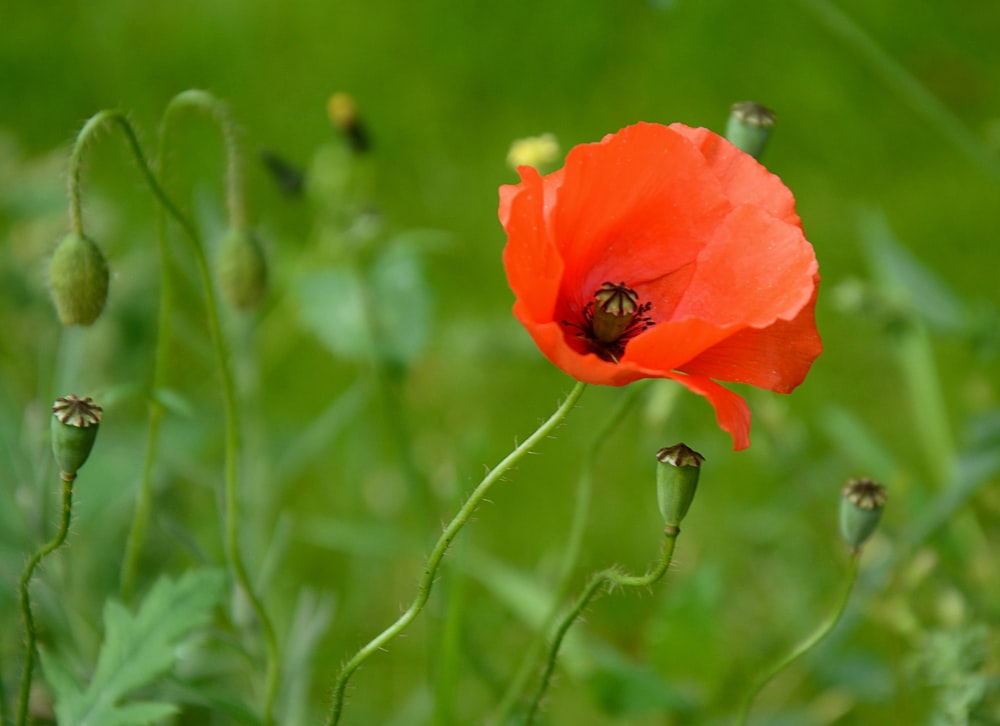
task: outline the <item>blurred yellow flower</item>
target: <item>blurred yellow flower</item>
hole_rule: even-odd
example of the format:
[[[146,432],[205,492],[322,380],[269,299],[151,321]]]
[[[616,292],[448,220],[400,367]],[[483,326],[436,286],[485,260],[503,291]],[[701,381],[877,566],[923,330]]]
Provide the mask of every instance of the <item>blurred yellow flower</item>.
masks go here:
[[[553,133],[545,133],[541,135],[519,139],[513,141],[507,156],[507,162],[510,167],[515,169],[520,166],[531,166],[537,168],[556,162],[560,154],[559,142]]]

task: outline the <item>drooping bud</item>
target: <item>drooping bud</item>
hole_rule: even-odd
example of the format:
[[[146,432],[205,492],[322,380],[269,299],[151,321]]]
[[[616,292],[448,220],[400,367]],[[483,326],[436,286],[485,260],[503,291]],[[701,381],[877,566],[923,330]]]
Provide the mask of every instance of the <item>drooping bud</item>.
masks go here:
[[[732,105],[726,129],[726,138],[740,149],[758,159],[762,153],[769,138],[775,122],[775,114],[765,106],[754,102],[740,102]]]
[[[78,325],[89,326],[99,317],[106,303],[109,284],[109,271],[105,257],[94,242],[80,233],[71,232],[61,240],[52,257],[49,270],[49,287],[61,322],[65,325]]]
[[[840,510],[840,526],[843,537],[853,549],[859,548],[872,534],[878,526],[887,497],[887,493],[885,487],[869,479],[855,478],[848,481],[843,489]]]
[[[336,128],[343,132],[352,150],[358,154],[366,152],[370,149],[370,140],[358,113],[356,104],[352,96],[343,92],[333,93],[327,104],[327,111],[331,124]]]
[[[103,413],[103,409],[94,403],[90,397],[82,398],[72,394],[55,400],[52,408],[53,416],[51,423],[51,430],[53,453],[64,479],[74,477],[77,471],[86,461],[92,449]]]
[[[660,512],[668,529],[679,529],[679,525],[687,513],[695,495],[700,474],[700,468],[704,460],[703,456],[682,443],[660,449],[656,455],[659,465],[657,469],[657,495]]]
[[[251,309],[258,305],[266,292],[267,278],[267,263],[260,243],[256,235],[249,228],[235,227],[228,231],[222,243],[217,260],[217,271],[220,290],[225,300],[238,309]]]

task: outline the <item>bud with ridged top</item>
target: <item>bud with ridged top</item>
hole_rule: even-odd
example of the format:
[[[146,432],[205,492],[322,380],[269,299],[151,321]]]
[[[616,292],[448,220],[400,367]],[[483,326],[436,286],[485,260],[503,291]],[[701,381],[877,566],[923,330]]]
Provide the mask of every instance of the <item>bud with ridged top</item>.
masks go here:
[[[52,406],[51,432],[53,452],[64,480],[74,478],[78,469],[85,463],[92,449],[104,410],[89,397],[81,397],[71,394],[57,399]]]
[[[686,515],[695,495],[704,457],[684,444],[680,443],[659,450],[656,455],[659,465],[657,469],[657,483],[658,505],[667,528],[679,530],[679,524]]]

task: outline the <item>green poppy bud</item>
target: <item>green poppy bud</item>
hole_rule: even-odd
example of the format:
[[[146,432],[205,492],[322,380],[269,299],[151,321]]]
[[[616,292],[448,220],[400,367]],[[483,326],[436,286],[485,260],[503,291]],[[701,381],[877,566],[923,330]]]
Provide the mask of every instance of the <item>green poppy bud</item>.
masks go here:
[[[256,235],[246,228],[231,228],[223,240],[217,261],[217,268],[220,290],[224,298],[233,306],[239,309],[251,309],[257,306],[263,298],[266,290],[267,276],[267,266],[261,245]]]
[[[64,237],[56,248],[50,264],[49,279],[50,290],[61,322],[65,325],[90,325],[98,318],[106,303],[109,284],[109,271],[105,257],[93,241],[79,233],[71,232]]]
[[[51,426],[53,452],[64,478],[74,477],[77,471],[86,461],[92,449],[104,409],[94,403],[90,397],[81,398],[71,394],[55,400],[52,408],[53,416]]]
[[[686,515],[695,495],[704,457],[684,444],[680,443],[659,450],[656,455],[659,465],[657,471],[657,492],[659,509],[667,527],[677,529],[680,523]]]
[[[762,153],[770,136],[775,120],[775,114],[763,105],[752,102],[740,102],[732,106],[726,130],[726,138],[740,149],[758,159]]]
[[[885,487],[869,479],[850,479],[844,487],[840,511],[840,524],[843,537],[852,548],[857,549],[868,539],[878,526],[887,497],[887,493]]]

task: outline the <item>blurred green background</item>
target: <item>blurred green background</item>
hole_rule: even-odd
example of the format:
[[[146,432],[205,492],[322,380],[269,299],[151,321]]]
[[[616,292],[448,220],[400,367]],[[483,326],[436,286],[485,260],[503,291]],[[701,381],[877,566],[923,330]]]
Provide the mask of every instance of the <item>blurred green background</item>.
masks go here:
[[[826,348],[803,387],[788,397],[744,389],[755,415],[752,448],[735,454],[706,402],[664,384],[652,385],[604,448],[577,578],[614,562],[638,572],[655,556],[660,529],[653,493],[653,453],[681,439],[707,456],[702,483],[667,581],[648,596],[615,594],[594,604],[546,704],[546,719],[555,724],[689,724],[727,722],[748,679],[819,621],[834,598],[847,558],[835,528],[838,490],[848,476],[872,475],[890,486],[890,504],[847,621],[834,638],[764,693],[756,710],[758,724],[998,723],[997,583],[999,410],[998,406],[1000,170],[1000,6],[986,2],[636,0],[517,3],[174,0],[170,2],[53,1],[7,5],[0,48],[0,362],[2,581],[14,583],[26,554],[51,531],[56,494],[44,442],[46,408],[65,387],[106,400],[107,421],[81,487],[71,543],[38,595],[40,616],[82,664],[93,658],[104,597],[114,591],[142,457],[157,300],[154,205],[116,131],[102,136],[88,154],[84,200],[88,231],[109,256],[113,277],[108,309],[93,329],[61,332],[44,288],[48,255],[66,227],[64,179],[71,137],[86,118],[105,107],[126,109],[151,154],[161,111],[173,94],[202,87],[230,103],[246,147],[251,212],[272,262],[271,292],[259,313],[225,318],[244,405],[245,549],[287,649],[314,653],[314,672],[301,665],[288,678],[303,690],[285,692],[287,724],[322,714],[338,664],[410,602],[423,557],[465,492],[555,407],[572,383],[545,361],[513,319],[499,255],[505,239],[496,218],[497,186],[517,179],[504,160],[513,139],[552,131],[566,150],[642,119],[723,129],[731,102],[756,99],[777,111],[778,125],[763,161],[793,189],[823,277],[817,317]],[[594,388],[558,435],[496,488],[450,556],[429,610],[407,635],[368,663],[353,680],[345,723],[480,723],[490,713],[532,632],[528,620],[552,582],[571,521],[581,454],[624,391]],[[216,489],[221,469],[221,413],[197,282],[188,262],[178,261],[181,290],[170,384],[177,400],[164,429],[158,466],[156,523],[147,545],[144,578],[222,559]],[[171,132],[169,187],[214,244],[222,230],[221,146],[215,128],[192,114]],[[373,349],[355,335],[344,247],[354,243],[386,313],[384,347]],[[335,90],[353,95],[374,145],[349,180],[324,107]],[[285,195],[258,158],[264,149],[307,172],[310,193]],[[21,652],[13,593],[2,587],[4,661]],[[220,677],[214,687],[251,701],[252,682]],[[179,723],[230,723],[205,705]],[[361,178],[348,201],[323,196]]]

